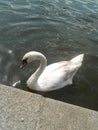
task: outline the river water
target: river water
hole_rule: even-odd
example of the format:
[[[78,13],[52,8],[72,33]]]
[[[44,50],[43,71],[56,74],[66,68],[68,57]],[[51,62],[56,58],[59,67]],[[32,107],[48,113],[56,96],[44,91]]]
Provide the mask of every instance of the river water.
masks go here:
[[[12,85],[16,81],[21,79],[23,83],[31,73],[38,67],[38,62],[22,70],[19,69],[19,65],[21,61],[22,56],[27,52],[33,50],[42,52],[46,56],[48,60],[48,64],[62,60],[68,60],[73,57],[81,53],[85,53],[84,61],[82,66],[74,78],[73,85],[71,85],[59,90],[51,92],[43,93],[43,96],[70,103],[94,110],[98,110],[98,0],[56,0],[0,0],[0,83],[8,85]],[[22,87],[19,89],[28,89],[23,87]]]

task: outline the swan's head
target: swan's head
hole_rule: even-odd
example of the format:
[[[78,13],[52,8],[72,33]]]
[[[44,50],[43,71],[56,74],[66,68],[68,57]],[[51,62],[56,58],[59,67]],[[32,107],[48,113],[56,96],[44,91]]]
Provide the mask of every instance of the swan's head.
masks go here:
[[[41,55],[43,57],[44,57],[40,52],[32,51],[27,53],[23,56],[22,61],[22,65],[21,63],[20,68],[23,68],[28,64],[35,60],[40,60]]]
[[[35,53],[33,52],[29,52],[25,54],[22,59],[22,65],[21,63],[20,68],[24,68],[27,64],[31,63],[35,58]]]

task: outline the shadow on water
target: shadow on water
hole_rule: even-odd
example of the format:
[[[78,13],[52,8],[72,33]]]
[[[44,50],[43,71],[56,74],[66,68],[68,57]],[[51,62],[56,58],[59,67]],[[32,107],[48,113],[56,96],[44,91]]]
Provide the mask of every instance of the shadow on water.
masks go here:
[[[68,1],[62,0],[59,1],[57,0],[52,1],[48,0],[45,1],[41,0],[29,0],[25,1],[23,0],[19,1],[5,0],[7,1],[0,0],[0,18],[1,16],[0,23],[0,83],[8,85],[12,85],[15,81],[21,80],[22,85],[18,87],[23,90],[33,92],[25,86],[26,81],[31,74],[35,71],[38,66],[37,62],[28,66],[28,67],[22,70],[19,69],[19,65],[21,61],[22,56],[27,52],[33,50],[40,51],[46,56],[48,60],[48,64],[59,61],[64,60],[68,60],[77,55],[81,53],[85,53],[84,61],[82,66],[78,72],[75,76],[73,80],[73,85],[67,86],[65,88],[50,92],[42,93],[36,92],[46,97],[74,104],[91,109],[98,111],[98,69],[98,43],[97,45],[98,39],[98,5],[97,1],[85,0],[81,1],[73,0]]]

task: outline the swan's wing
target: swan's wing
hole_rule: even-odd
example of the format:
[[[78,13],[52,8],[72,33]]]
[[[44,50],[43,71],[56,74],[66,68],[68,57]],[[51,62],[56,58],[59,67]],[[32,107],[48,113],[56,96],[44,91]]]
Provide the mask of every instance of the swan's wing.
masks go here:
[[[48,66],[46,68],[40,77],[39,76],[38,82],[43,89],[45,90],[45,88],[49,90],[49,89],[52,90],[57,89],[63,87],[65,87],[63,86],[67,84],[65,82],[72,76],[73,72],[70,68],[69,66],[70,62],[68,61],[63,61],[61,62],[55,63]],[[69,84],[73,81],[71,80]]]
[[[47,66],[44,71],[43,74],[48,73],[46,72],[50,73],[58,70],[64,67],[65,66],[66,67],[69,63],[69,61],[63,61],[55,63],[54,63]]]

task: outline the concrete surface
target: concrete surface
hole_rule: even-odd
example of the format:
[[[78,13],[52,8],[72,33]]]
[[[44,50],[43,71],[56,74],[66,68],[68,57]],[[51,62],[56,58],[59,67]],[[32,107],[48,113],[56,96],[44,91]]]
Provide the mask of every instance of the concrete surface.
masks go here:
[[[42,97],[42,96],[27,92],[10,87],[8,87],[4,85],[0,85],[0,130],[98,130],[98,112],[90,110],[76,106],[65,103]]]

